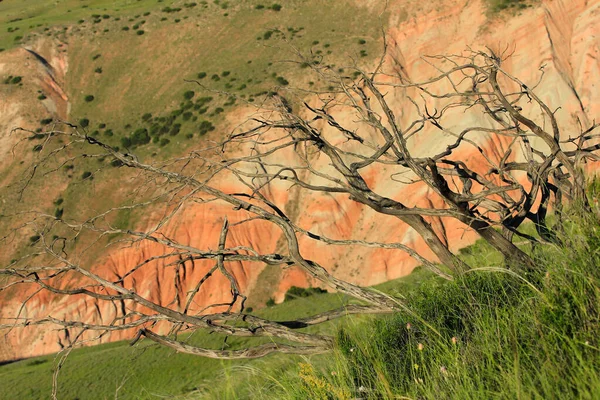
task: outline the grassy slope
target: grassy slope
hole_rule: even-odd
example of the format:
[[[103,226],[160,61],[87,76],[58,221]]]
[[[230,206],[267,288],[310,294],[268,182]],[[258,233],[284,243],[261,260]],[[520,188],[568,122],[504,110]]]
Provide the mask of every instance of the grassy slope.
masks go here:
[[[251,388],[238,372],[233,376],[232,368],[236,371],[244,367],[246,371],[259,371],[258,381],[268,385],[268,374],[277,375],[276,371],[293,368],[302,358],[273,355],[260,360],[244,361],[221,361],[180,354],[166,348],[151,344],[146,341],[135,347],[130,347],[127,343],[121,342],[74,350],[69,356],[62,368],[59,377],[59,398],[99,399],[104,398],[113,398],[116,388],[123,383],[118,398],[151,398],[156,395],[171,396],[188,394],[196,396],[202,393],[212,393],[219,399],[229,392],[234,398],[242,395]],[[59,358],[55,354],[21,361],[0,367],[0,379],[3,387],[0,398],[48,398],[52,388],[52,370]],[[323,294],[286,302],[257,312],[255,314],[279,320],[303,316],[348,304],[347,298],[334,294]],[[413,289],[430,276],[426,271],[419,270],[406,278],[382,284],[376,288],[389,293],[403,293]],[[189,340],[193,343],[220,348],[224,339],[215,335],[197,335]],[[243,346],[249,339],[227,340],[231,346]],[[334,331],[334,323],[317,327],[330,332]],[[316,356],[317,361],[323,357]]]
[[[7,27],[0,32],[0,49],[36,43],[36,37],[47,35],[57,42],[65,42],[70,62],[64,85],[71,104],[70,121],[77,122],[85,118],[89,120],[88,132],[113,145],[123,147],[121,140],[139,128],[150,130],[153,124],[169,130],[175,125],[181,124],[181,132],[152,135],[153,142],[135,148],[136,154],[146,162],[177,156],[194,147],[202,147],[206,138],[218,139],[229,133],[224,123],[224,115],[235,107],[227,105],[229,97],[203,91],[195,84],[184,80],[196,78],[201,71],[208,75],[201,82],[214,90],[231,92],[239,97],[236,104],[252,99],[260,100],[257,94],[272,90],[279,84],[277,77],[283,77],[292,84],[306,84],[305,71],[296,64],[283,62],[292,58],[290,44],[326,57],[324,63],[346,63],[351,56],[368,63],[378,51],[380,22],[375,12],[370,12],[349,0],[332,3],[326,12],[321,12],[319,0],[287,1],[280,11],[255,8],[261,1],[250,1],[208,2],[204,7],[199,0],[196,7],[185,7],[186,1],[128,0],[107,1],[103,0],[23,1],[7,0],[0,3],[0,24]],[[108,159],[87,159],[69,163],[73,168],[69,170],[61,169],[54,179],[63,192],[51,196],[63,198],[63,217],[81,219],[108,207],[122,204],[126,201],[111,180],[115,175]],[[33,181],[24,202],[18,201],[16,191],[7,187],[0,188],[0,195],[8,201],[10,211],[23,211],[33,208],[28,196],[48,184],[44,179]],[[196,103],[201,96],[214,96],[205,113],[195,107],[187,110],[193,114],[187,122],[181,115],[171,122],[163,121],[173,112],[183,112],[184,92],[190,90],[197,92],[191,102]],[[273,34],[265,41],[265,34],[274,28],[285,32],[289,45]],[[217,128],[208,134],[202,134],[199,127],[205,119]],[[16,150],[31,154],[31,149],[40,142],[33,140]],[[119,216],[125,227],[133,225],[136,217]],[[30,119],[38,121],[52,116],[42,113]],[[93,173],[94,180],[81,180],[86,172]],[[140,118],[148,112],[154,116],[145,123]],[[164,12],[165,7],[182,8],[176,12]],[[32,232],[19,245],[22,253],[27,247],[26,239]],[[46,212],[53,215],[58,207],[51,206]],[[84,101],[87,95],[94,95],[93,102]],[[168,140],[169,144],[161,146],[161,140]],[[15,36],[23,36],[23,40],[15,41]],[[216,113],[218,108],[224,108],[224,113]],[[209,79],[216,74],[220,81]],[[7,71],[15,76],[19,71]],[[17,256],[5,255],[8,260]],[[23,168],[15,164],[13,169]]]
[[[411,398],[452,398],[460,399],[503,398],[576,398],[593,399],[600,388],[600,351],[598,344],[600,301],[600,278],[598,274],[600,229],[597,221],[578,217],[566,225],[565,248],[545,246],[534,254],[541,270],[528,274],[501,273],[492,267],[502,265],[496,253],[481,241],[461,252],[476,270],[451,283],[441,282],[422,270],[406,278],[379,285],[378,289],[405,299],[415,313],[412,317],[403,313],[385,318],[354,317],[320,328],[330,332],[338,332],[338,345],[334,353],[306,358],[273,355],[260,360],[233,362],[209,360],[175,353],[167,349],[146,343],[132,348],[121,342],[73,351],[61,371],[59,397],[110,398],[120,384],[119,398],[150,398],[157,395],[190,399],[292,398],[303,399],[352,398],[368,394],[373,398],[389,398],[399,395]],[[6,398],[45,398],[50,391],[54,356],[45,356],[0,367],[0,379],[4,384]],[[262,310],[258,314],[277,319],[285,319],[346,304],[347,299],[333,294],[324,294],[292,301]],[[222,337],[199,335],[190,339],[192,343],[220,347]],[[244,345],[246,340],[228,342],[231,346]],[[532,234],[532,226],[527,226],[525,230]]]
[[[255,396],[262,398],[298,398],[325,399],[331,397],[348,399],[358,397],[376,398],[463,399],[596,399],[600,390],[600,282],[599,263],[600,226],[596,216],[574,217],[560,236],[566,246],[543,245],[533,253],[539,269],[528,273],[514,269],[507,271],[501,263],[493,262],[490,247],[480,243],[464,251],[475,270],[452,282],[441,283],[430,281],[412,293],[409,304],[417,317],[402,313],[366,324],[356,324],[339,332],[336,352],[323,363],[303,363],[281,375],[274,386],[268,390],[255,386]]]

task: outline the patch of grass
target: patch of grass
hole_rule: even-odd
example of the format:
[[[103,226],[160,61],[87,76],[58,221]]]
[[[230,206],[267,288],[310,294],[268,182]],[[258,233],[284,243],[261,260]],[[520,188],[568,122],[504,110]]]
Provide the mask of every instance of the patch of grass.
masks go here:
[[[187,396],[194,398],[262,398],[251,396],[251,386],[244,371],[262,371],[256,383],[269,385],[269,374],[273,371],[291,371],[303,358],[292,356],[274,354],[263,359],[239,361],[215,360],[178,353],[147,341],[143,341],[134,347],[130,347],[127,342],[119,342],[72,350],[58,377],[59,386],[58,397],[86,399],[111,398],[115,397],[115,388],[123,384],[118,394],[118,398],[153,399],[158,392],[164,397]],[[0,367],[0,379],[3,383],[3,395],[7,398],[48,398],[52,389],[52,375],[56,360],[54,354],[20,361]],[[260,310],[252,310],[253,315],[279,320],[286,320],[336,308],[348,303],[347,297],[332,293],[326,294],[315,294],[308,298],[300,298]],[[382,290],[403,290],[431,277],[426,271],[419,269],[414,274],[402,279],[386,283],[385,287],[377,286]],[[224,336],[198,333],[187,339],[192,343],[208,347],[221,348],[224,342]],[[265,341],[231,337],[226,341],[229,347],[234,348]],[[116,226],[122,229],[126,228],[127,210],[120,210]],[[334,332],[336,324],[328,323],[312,328],[311,331]]]
[[[349,324],[338,331],[335,356],[310,363],[303,363],[279,378],[270,393],[258,392],[265,398],[323,398],[323,388],[349,394],[349,398],[404,398],[435,399],[530,398],[593,399],[600,391],[600,348],[598,338],[600,327],[600,223],[589,216],[583,217],[574,216],[566,225],[562,247],[546,245],[531,252],[539,268],[536,272],[518,273],[488,262],[489,247],[480,245],[462,253],[484,261],[474,265],[474,269],[451,282],[431,280],[404,295],[411,312],[384,318],[371,318],[361,323]]]

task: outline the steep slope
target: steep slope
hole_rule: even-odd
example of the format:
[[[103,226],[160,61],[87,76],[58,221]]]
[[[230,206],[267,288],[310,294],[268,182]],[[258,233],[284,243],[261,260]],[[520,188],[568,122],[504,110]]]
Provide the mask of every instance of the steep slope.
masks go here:
[[[506,15],[492,19],[487,16],[485,5],[479,1],[410,2],[397,0],[389,3],[387,37],[391,45],[387,64],[414,81],[428,78],[430,74],[422,55],[459,54],[469,46],[476,48],[489,47],[499,52],[507,50],[515,53],[504,63],[504,68],[526,82],[538,82],[541,66],[546,76],[535,92],[553,109],[561,107],[558,117],[566,135],[579,131],[578,120],[584,125],[600,114],[598,83],[600,76],[600,40],[596,28],[600,22],[600,0],[548,0],[517,15]],[[273,195],[279,204],[288,204],[287,210],[300,224],[316,233],[338,238],[355,238],[387,241],[391,238],[414,247],[425,255],[431,256],[415,233],[392,218],[374,218],[374,211],[364,208],[342,196],[313,196],[273,186]],[[370,285],[406,275],[416,266],[415,261],[402,252],[378,249],[326,247],[304,237],[301,242],[305,256],[329,268],[336,276],[363,285]],[[168,304],[193,288],[196,282],[210,267],[210,263],[199,263],[190,267],[180,285],[180,293],[173,292],[173,269],[164,268],[164,263],[155,262],[126,280],[137,292],[163,304]],[[242,217],[238,213],[205,205],[195,205],[182,210],[165,230],[184,243],[197,244],[216,241],[223,213],[236,222]],[[304,286],[312,283],[302,272],[293,268],[281,272],[248,263],[239,263],[230,268],[248,294],[280,300],[291,285]],[[24,309],[23,315],[32,316],[49,309],[55,318],[79,317],[92,321],[119,315],[118,307],[101,308],[92,300],[78,299],[62,300],[49,296],[35,296]],[[58,350],[65,341],[65,334],[32,327],[10,333],[2,347],[0,357],[5,359],[35,355]],[[159,253],[163,250],[154,244],[142,244],[130,249],[112,250],[91,268],[113,278],[121,276],[126,267]],[[377,192],[392,198],[403,198],[407,204],[436,201],[426,187],[406,189],[402,184],[390,185],[374,167],[368,174],[369,183]],[[231,245],[250,245],[265,251],[273,251],[278,244],[278,233],[258,224],[249,224],[247,229],[235,230]],[[435,220],[454,250],[474,240],[474,236],[455,224]],[[207,282],[207,290],[197,301],[198,308],[222,298],[227,282],[219,277]],[[19,293],[4,302],[3,315],[15,315],[27,293]],[[221,123],[224,130],[244,118],[244,108],[239,108]],[[445,144],[424,141],[413,144],[424,152]],[[506,144],[482,140],[480,144],[492,153]],[[468,123],[459,112],[450,123],[457,129]],[[391,103],[401,111],[406,99],[399,95]],[[415,116],[407,112],[400,117],[407,122]],[[379,12],[377,2],[370,2],[374,12]],[[71,81],[70,85],[75,89],[84,83]],[[6,112],[18,118],[19,109]],[[123,90],[123,84],[105,90]],[[115,335],[105,340],[116,340],[124,336]],[[52,98],[68,100],[56,93]],[[21,121],[7,119],[14,126]],[[351,116],[346,116],[346,123],[351,124]],[[116,110],[106,109],[107,114]]]

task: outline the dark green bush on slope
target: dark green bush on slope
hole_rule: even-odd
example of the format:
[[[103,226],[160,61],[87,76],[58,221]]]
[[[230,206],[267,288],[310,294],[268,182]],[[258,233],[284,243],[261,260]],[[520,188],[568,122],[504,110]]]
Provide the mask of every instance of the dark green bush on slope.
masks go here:
[[[327,290],[317,287],[302,288],[302,287],[293,286],[289,288],[285,295],[284,301],[289,301],[294,299],[308,297],[317,294],[327,293]]]

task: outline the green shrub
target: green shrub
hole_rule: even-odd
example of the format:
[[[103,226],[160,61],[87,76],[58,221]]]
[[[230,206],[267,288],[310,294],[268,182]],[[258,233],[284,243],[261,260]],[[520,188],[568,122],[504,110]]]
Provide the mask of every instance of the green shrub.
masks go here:
[[[199,128],[199,133],[201,136],[204,135],[209,132],[214,130],[215,128],[211,122],[206,120],[204,120],[200,123]]]
[[[171,128],[171,129],[169,133],[171,136],[175,136],[179,134],[181,129],[181,124],[174,124]]]
[[[22,82],[22,77],[20,76],[17,76],[13,77],[10,81],[11,84],[18,84]]]
[[[496,13],[505,10],[510,9],[514,9],[521,10],[529,7],[527,0],[488,0],[488,5],[489,9],[492,13]]]
[[[279,75],[276,79],[276,80],[279,84],[283,86],[287,86],[289,83],[284,77],[280,76]]]
[[[130,138],[128,137],[121,137],[120,142],[121,142],[121,146],[125,148],[129,148],[132,146],[132,142]]]
[[[95,97],[92,95],[86,95],[84,99],[86,102],[90,102],[94,101]]]
[[[298,298],[302,298],[309,297],[316,294],[320,294],[327,293],[327,290],[317,287],[302,288],[302,287],[293,286],[288,289],[285,295],[284,301],[288,301],[293,300]]]
[[[200,79],[202,79],[206,77],[207,75],[207,73],[205,72],[201,72],[197,74],[197,78]]]
[[[267,308],[268,307],[272,307],[272,306],[276,305],[276,303],[274,299],[273,298],[269,298],[266,303]]]
[[[131,145],[137,146],[138,145],[142,145],[146,144],[150,142],[151,138],[146,128],[139,128],[131,135],[130,139]]]
[[[170,140],[166,138],[161,138],[159,143],[160,147],[163,147],[169,144],[170,142]]]
[[[47,119],[42,119],[40,122],[41,125],[46,125],[50,124],[53,120],[53,118],[45,118]]]
[[[145,31],[143,30],[137,30],[136,34],[139,36],[144,35]]]
[[[270,9],[274,11],[279,11],[283,8],[282,7],[280,4],[274,3],[276,4],[271,5]]]
[[[89,171],[85,171],[81,176],[82,179],[84,180],[91,177],[92,175],[93,174]]]
[[[79,126],[83,128],[84,128],[88,127],[90,122],[89,119],[85,118],[83,118],[79,120]]]
[[[186,100],[190,100],[195,96],[195,92],[190,90],[191,91],[188,91],[184,92],[183,96]]]
[[[101,67],[97,67],[94,71],[95,73],[100,74],[104,71],[102,69]]]

